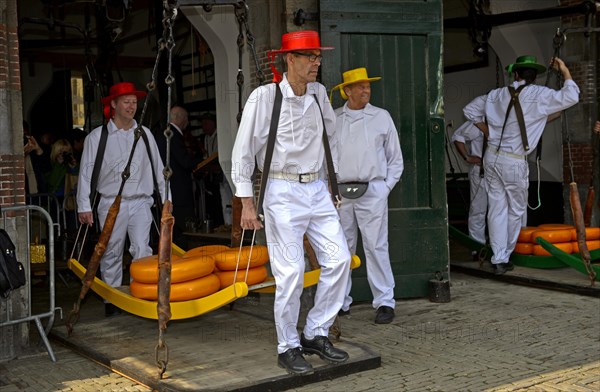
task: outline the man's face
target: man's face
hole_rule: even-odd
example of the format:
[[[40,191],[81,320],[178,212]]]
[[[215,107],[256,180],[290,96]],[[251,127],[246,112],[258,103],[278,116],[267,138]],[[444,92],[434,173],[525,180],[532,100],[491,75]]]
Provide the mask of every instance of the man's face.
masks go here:
[[[348,97],[349,105],[353,108],[363,109],[369,102],[371,94],[370,82],[366,81],[352,84],[344,87],[344,91]]]
[[[216,128],[215,123],[212,119],[204,118],[206,119],[202,119],[202,125],[203,133],[207,135],[211,135],[215,132]]]
[[[318,74],[319,67],[321,63],[321,50],[299,50],[288,54],[288,74],[292,74],[290,76],[306,83],[311,82],[315,82]],[[310,60],[314,58],[314,62]]]
[[[114,111],[114,115],[115,119],[127,121],[131,121],[134,117],[137,110],[137,99],[136,95],[123,95],[113,100],[111,104]]]

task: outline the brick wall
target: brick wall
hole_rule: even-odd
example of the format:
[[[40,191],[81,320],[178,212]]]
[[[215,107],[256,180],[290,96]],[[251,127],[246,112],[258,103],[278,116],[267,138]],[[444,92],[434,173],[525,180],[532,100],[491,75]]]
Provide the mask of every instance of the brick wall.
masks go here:
[[[21,87],[17,29],[16,1],[2,2],[0,25],[0,100],[0,106],[4,109],[0,113],[1,120],[0,137],[2,146],[0,150],[0,205],[25,204],[24,159],[20,143],[22,142],[22,118],[20,87]]]
[[[563,146],[563,153],[564,161],[563,174],[564,182],[567,184],[574,181],[582,185],[589,185],[592,175],[593,153],[593,149],[591,144],[570,144],[570,155],[569,152],[569,145],[565,143]],[[571,175],[571,162],[572,162],[574,176],[574,180]]]
[[[571,142],[569,153],[569,146],[564,140],[563,151],[563,164],[565,208],[565,221],[572,223],[569,200],[569,182],[576,182],[580,191],[580,199],[585,200],[587,188],[592,180],[592,176],[594,160],[595,148],[592,143],[592,127],[597,115],[598,102],[600,98],[600,92],[597,86],[600,78],[598,52],[600,47],[597,43],[597,35],[592,34],[588,45],[588,40],[582,32],[572,32],[567,31],[568,37],[561,50],[561,56],[567,64],[574,80],[579,86],[581,91],[579,104],[568,111],[569,115],[568,129]],[[582,28],[586,26],[586,19],[584,14],[563,16],[561,20],[561,28],[564,32],[568,28]],[[582,4],[582,0],[561,0],[560,6],[569,6]],[[599,219],[597,211],[595,220],[597,225]],[[598,189],[598,179],[596,178],[595,188]],[[600,13],[596,13],[595,19],[600,18]]]

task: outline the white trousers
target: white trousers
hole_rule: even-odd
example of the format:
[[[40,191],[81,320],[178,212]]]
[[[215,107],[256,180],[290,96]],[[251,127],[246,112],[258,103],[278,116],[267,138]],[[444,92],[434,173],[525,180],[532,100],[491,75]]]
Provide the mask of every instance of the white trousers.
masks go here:
[[[486,188],[486,183],[480,174],[481,166],[475,165],[471,165],[469,172],[470,190],[470,204],[468,220],[468,224],[469,236],[483,244],[486,243],[485,231],[486,227],[486,215],[488,204],[488,198]]]
[[[303,237],[305,233],[314,249],[321,267],[321,272],[314,299],[314,305],[308,313],[304,330],[305,336],[309,339],[319,336],[327,336],[329,329],[342,305],[346,284],[349,274],[350,255],[337,213],[326,185],[323,181],[303,184],[284,180],[272,179],[267,184],[264,201],[265,228],[271,268],[276,284],[274,316],[278,342],[278,353],[301,346],[297,328],[305,267]]]
[[[149,245],[149,235],[152,222],[151,207],[153,203],[152,197],[142,197],[135,199],[122,199],[119,212],[109,241],[100,263],[100,268],[102,279],[104,282],[113,287],[118,287],[122,285],[123,268],[122,265],[126,236],[129,236],[131,244],[129,250],[133,259],[136,259],[152,255],[152,249]],[[101,227],[103,227],[107,216],[108,211],[114,200],[113,199],[101,198],[98,208],[98,216]]]
[[[507,263],[515,247],[522,224],[522,220],[527,208],[529,167],[526,160],[496,154],[494,148],[490,148],[484,157],[485,177],[488,193],[488,229],[490,237],[490,243],[494,254],[491,260],[492,264]]]
[[[382,306],[395,308],[394,291],[395,284],[389,256],[388,235],[388,201],[389,189],[383,180],[376,180],[370,182],[367,190],[363,196],[357,199],[343,199],[339,212],[341,221],[350,251],[354,254],[356,250],[359,228],[362,237],[362,241],[366,259],[367,278],[373,297],[372,307],[376,309]],[[352,283],[351,275],[349,277],[342,309],[347,311],[352,301],[350,294]]]

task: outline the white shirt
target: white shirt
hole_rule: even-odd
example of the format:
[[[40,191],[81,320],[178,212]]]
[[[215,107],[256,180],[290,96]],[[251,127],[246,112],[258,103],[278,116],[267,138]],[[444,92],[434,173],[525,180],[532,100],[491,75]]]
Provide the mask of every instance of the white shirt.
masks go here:
[[[368,103],[363,110],[353,110],[348,108],[348,102],[344,106],[335,110],[337,118],[336,123],[336,137],[338,141],[339,165],[338,182],[366,182],[374,180],[384,180],[390,191],[399,180],[404,168],[398,133],[389,112]]]
[[[316,94],[322,109],[333,157],[334,167],[337,167],[337,150],[335,134],[335,116],[324,86],[316,82],[308,83],[305,95],[295,96],[285,73],[279,86],[283,96],[279,123],[270,171],[295,174],[319,172],[324,165],[323,124],[317,103],[311,94]],[[236,197],[253,197],[253,186],[251,178],[255,165],[255,155],[259,170],[263,170],[270,124],[275,97],[275,83],[255,88],[246,102],[232,153],[232,180],[236,188]]]
[[[484,136],[481,130],[479,130],[472,122],[468,121],[460,126],[453,134],[451,140],[453,142],[457,141],[463,143],[468,147],[469,155],[475,156],[481,158],[482,158]]]
[[[212,135],[205,134],[204,141],[204,145],[207,156],[207,157],[218,151],[218,142],[217,131],[215,130],[212,134]]]
[[[566,109],[576,104],[579,99],[579,88],[573,80],[566,80],[560,91],[537,85],[529,85],[522,90],[519,96],[519,101],[523,111],[528,140],[530,147],[529,151],[525,151],[523,146],[519,127],[514,108],[509,114],[503,136],[501,137],[506,111],[511,97],[507,87],[496,89],[487,94],[476,98],[463,109],[466,118],[473,123],[481,123],[487,118],[489,130],[488,145],[492,148],[500,146],[500,150],[513,154],[526,155],[532,152],[537,145],[541,137],[549,115]],[[516,90],[525,81],[515,82],[513,86]]]
[[[111,119],[107,125],[108,133],[107,142],[102,164],[98,178],[97,190],[104,198],[112,198],[116,197],[122,181],[121,175],[128,161],[134,141],[134,133],[138,123],[134,120],[131,128],[127,130],[118,129]],[[122,197],[126,199],[147,196],[152,196],[154,188],[152,169],[148,164],[149,160],[143,138],[140,135],[130,167],[131,174],[123,188]],[[102,130],[101,126],[93,130],[84,140],[84,147],[81,159],[77,196],[78,212],[88,212],[92,210],[90,203],[90,186],[92,174]],[[147,136],[152,157],[152,161],[157,178],[157,182],[163,203],[165,199],[165,184],[163,174],[163,166],[154,137],[146,127],[141,127]]]

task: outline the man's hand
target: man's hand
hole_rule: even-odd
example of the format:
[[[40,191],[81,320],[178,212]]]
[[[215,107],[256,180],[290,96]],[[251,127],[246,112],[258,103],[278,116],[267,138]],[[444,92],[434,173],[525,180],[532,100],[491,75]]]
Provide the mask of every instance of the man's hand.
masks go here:
[[[572,79],[570,72],[568,68],[565,64],[563,60],[557,57],[553,57],[551,60],[550,66],[554,69],[558,71],[562,74],[564,80]]]
[[[257,214],[256,208],[252,197],[241,197],[242,207],[242,211],[240,225],[242,229],[251,230],[259,230],[263,228],[263,224],[259,220]]]
[[[91,211],[89,212],[82,212],[78,214],[80,224],[86,224],[90,226],[93,225],[93,215]]]
[[[600,120],[595,121],[594,132],[598,133],[599,135],[600,133]]]
[[[469,155],[467,155],[466,162],[468,162],[470,164],[474,164],[480,166],[481,166],[482,162],[481,158],[477,156]]]

